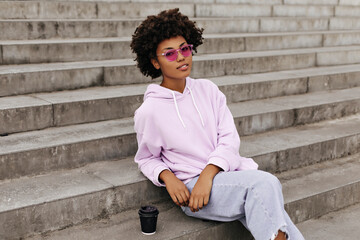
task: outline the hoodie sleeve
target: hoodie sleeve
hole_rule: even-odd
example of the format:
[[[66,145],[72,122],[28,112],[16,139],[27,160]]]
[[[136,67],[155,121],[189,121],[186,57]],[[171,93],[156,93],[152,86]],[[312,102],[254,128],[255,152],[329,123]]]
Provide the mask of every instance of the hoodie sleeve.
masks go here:
[[[165,186],[165,184],[159,182],[159,177],[160,173],[164,170],[170,170],[166,164],[162,161],[161,156],[161,146],[153,139],[149,139],[146,137],[147,135],[151,136],[151,129],[155,128],[150,128],[146,126],[146,121],[142,118],[138,118],[135,114],[135,130],[137,135],[138,149],[134,159],[142,173],[157,186]]]
[[[258,165],[250,158],[244,158],[239,155],[240,142],[240,138],[237,131],[234,121],[233,117],[226,103],[226,98],[224,94],[217,88],[216,100],[215,104],[215,114],[217,114],[217,128],[218,138],[217,145],[215,149],[208,157],[208,164],[212,164],[217,166],[221,168],[225,171],[230,171],[252,169],[257,169]]]

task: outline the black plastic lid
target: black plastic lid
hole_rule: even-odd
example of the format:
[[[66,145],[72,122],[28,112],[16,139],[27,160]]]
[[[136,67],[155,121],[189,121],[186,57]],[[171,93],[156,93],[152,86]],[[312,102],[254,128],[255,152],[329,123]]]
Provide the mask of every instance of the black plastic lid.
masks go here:
[[[149,206],[141,206],[141,208],[140,208],[138,213],[140,214],[138,215],[158,215],[159,213],[158,209],[154,206],[153,206],[147,205]]]

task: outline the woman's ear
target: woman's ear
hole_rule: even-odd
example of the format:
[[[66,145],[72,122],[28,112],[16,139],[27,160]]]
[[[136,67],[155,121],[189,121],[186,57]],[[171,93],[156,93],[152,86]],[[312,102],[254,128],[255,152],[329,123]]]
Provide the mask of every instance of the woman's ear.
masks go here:
[[[151,59],[151,62],[156,69],[160,69],[160,66],[157,60],[155,59]]]

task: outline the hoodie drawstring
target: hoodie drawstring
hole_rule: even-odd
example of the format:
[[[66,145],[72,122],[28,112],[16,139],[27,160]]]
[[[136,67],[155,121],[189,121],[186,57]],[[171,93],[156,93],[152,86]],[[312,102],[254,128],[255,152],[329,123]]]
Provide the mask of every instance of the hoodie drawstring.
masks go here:
[[[192,98],[193,103],[198,113],[202,123],[203,127],[205,126],[202,116],[197,106],[194,98],[193,95],[191,88],[187,87],[189,89],[190,93],[190,94]]]
[[[198,108],[193,95],[191,88],[187,87],[189,90],[192,100],[193,103],[195,108],[197,111],[201,121],[203,127],[205,126],[203,118]],[[174,91],[171,91],[173,96],[174,101],[176,110],[179,118],[184,128],[186,128],[186,126],[183,120],[179,111],[177,102],[176,97]]]
[[[186,127],[182,118],[179,111],[178,107],[177,102],[174,91],[171,91],[173,96],[174,101],[176,110],[179,118],[184,128],[186,128]]]

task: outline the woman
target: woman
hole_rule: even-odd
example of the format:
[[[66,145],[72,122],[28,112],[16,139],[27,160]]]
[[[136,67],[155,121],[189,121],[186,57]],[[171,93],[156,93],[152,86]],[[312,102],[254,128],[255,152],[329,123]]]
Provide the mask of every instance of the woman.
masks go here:
[[[218,221],[228,221],[239,220],[247,227],[256,239],[261,240],[277,239],[275,240],[289,239],[300,240],[304,238],[290,219],[284,208],[281,185],[277,178],[270,174],[256,169],[258,165],[250,158],[244,158],[239,155],[240,139],[235,127],[233,117],[226,104],[226,97],[211,81],[203,79],[193,79],[189,77],[192,66],[192,54],[203,41],[202,34],[203,30],[196,27],[194,23],[176,9],[172,9],[155,16],[149,16],[136,30],[132,39],[131,47],[136,56],[137,64],[143,74],[155,78],[162,76],[161,85],[149,84],[144,97],[144,102],[135,113],[135,130],[137,134],[138,150],[135,159],[144,175],[158,186],[165,186],[172,200],[189,216]]]

